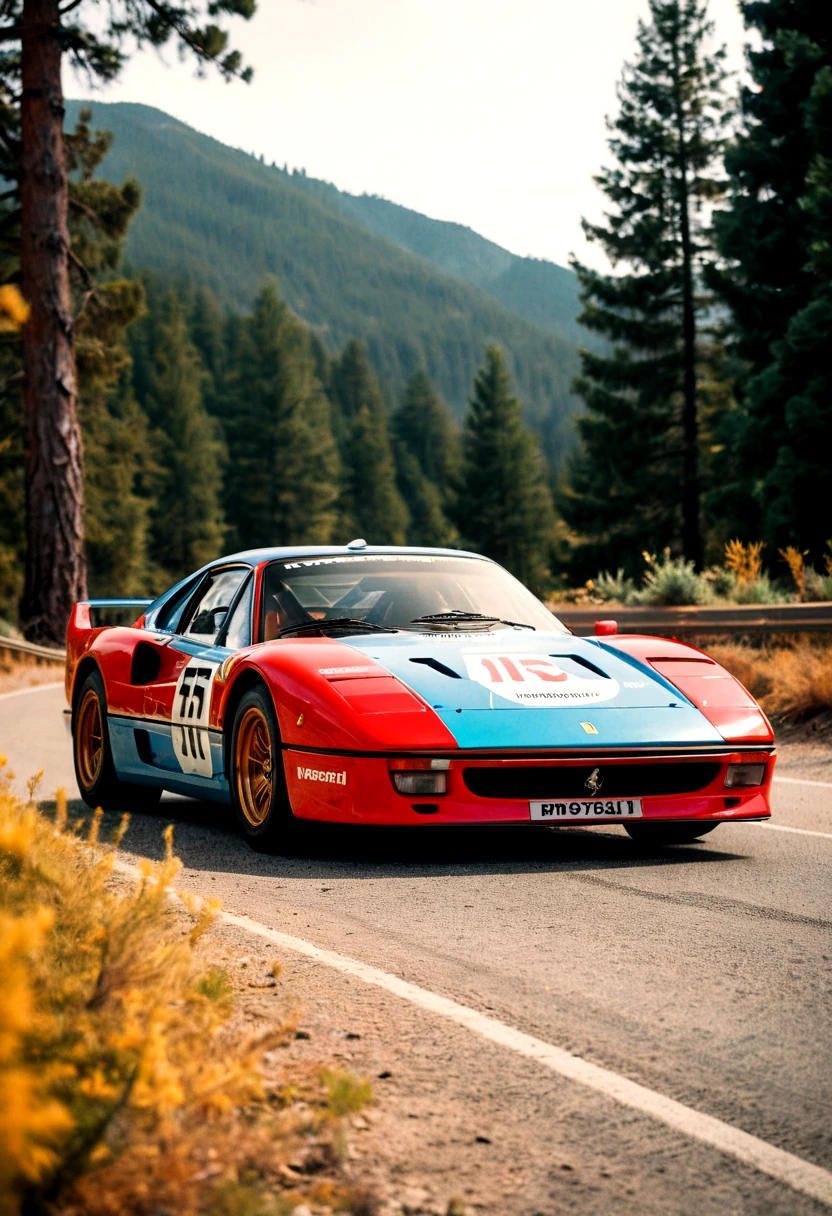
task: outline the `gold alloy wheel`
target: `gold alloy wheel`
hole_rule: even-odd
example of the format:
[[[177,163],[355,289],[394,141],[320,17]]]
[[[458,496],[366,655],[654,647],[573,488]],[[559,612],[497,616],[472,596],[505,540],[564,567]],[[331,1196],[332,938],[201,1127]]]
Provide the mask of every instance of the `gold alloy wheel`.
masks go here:
[[[87,791],[93,788],[101,773],[104,757],[104,745],[101,709],[99,699],[95,690],[91,688],[84,694],[77,713],[76,724],[76,750],[79,774],[82,784]]]
[[[253,704],[245,711],[238,729],[236,738],[235,761],[236,787],[240,805],[247,821],[253,827],[260,827],[265,820],[271,805],[273,785],[272,750],[268,722],[263,712]]]

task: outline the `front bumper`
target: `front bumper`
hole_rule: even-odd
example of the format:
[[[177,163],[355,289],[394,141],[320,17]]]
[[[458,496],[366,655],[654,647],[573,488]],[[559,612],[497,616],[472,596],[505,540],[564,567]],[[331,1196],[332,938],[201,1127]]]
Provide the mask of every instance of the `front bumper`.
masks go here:
[[[636,752],[587,758],[586,754],[538,753],[522,755],[459,753],[448,755],[447,792],[441,795],[414,796],[401,794],[393,788],[386,755],[317,753],[285,748],[283,754],[288,790],[295,817],[329,822],[403,826],[420,824],[473,825],[512,825],[532,823],[529,804],[533,799],[573,799],[577,772],[596,765],[616,790],[615,797],[641,798],[643,815],[637,822],[676,821],[727,822],[770,818],[770,791],[775,759],[773,749],[701,751],[671,754]],[[553,788],[530,796],[505,797],[507,771],[532,780],[535,768],[546,769]],[[764,784],[743,790],[724,786],[728,765],[752,762],[765,763]],[[552,826],[586,826],[625,822],[619,818],[605,815],[596,819],[553,819]],[[652,789],[673,790],[673,765],[679,773],[685,768],[684,792],[651,793],[637,787],[640,781]],[[690,770],[693,764],[703,765],[703,785],[691,790]],[[480,793],[473,793],[465,773],[473,768],[483,771],[475,784]],[[658,780],[645,781],[645,764],[663,768]],[[494,786],[502,792],[489,797],[489,770],[495,771]],[[633,789],[627,789],[627,768],[633,769]]]

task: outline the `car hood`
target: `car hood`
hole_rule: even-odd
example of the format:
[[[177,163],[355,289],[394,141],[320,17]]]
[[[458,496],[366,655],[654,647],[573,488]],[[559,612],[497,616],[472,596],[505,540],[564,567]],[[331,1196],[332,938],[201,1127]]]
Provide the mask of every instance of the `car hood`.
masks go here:
[[[374,660],[423,698],[436,712],[462,748],[560,747],[593,748],[639,746],[683,746],[723,744],[722,736],[677,688],[644,664],[593,639],[510,629],[490,632],[411,634],[345,638],[341,641]]]

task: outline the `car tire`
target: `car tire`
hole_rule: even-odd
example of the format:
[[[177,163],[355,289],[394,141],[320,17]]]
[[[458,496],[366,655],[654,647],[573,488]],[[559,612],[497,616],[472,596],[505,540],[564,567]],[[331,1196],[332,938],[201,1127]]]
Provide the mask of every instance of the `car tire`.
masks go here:
[[[73,715],[73,758],[77,784],[82,798],[89,807],[124,811],[155,810],[162,793],[161,788],[124,782],[118,778],[114,765],[107,722],[106,692],[100,672],[96,669],[86,677],[75,699]]]
[[[250,846],[257,852],[279,852],[288,847],[296,835],[297,823],[292,813],[285,777],[279,728],[272,698],[264,686],[256,686],[245,692],[237,707],[232,728],[229,773],[232,801],[239,829]]]
[[[625,829],[632,839],[639,844],[655,845],[660,846],[691,843],[713,831],[720,824],[712,823],[707,825],[689,824],[655,823],[643,822],[625,825]]]

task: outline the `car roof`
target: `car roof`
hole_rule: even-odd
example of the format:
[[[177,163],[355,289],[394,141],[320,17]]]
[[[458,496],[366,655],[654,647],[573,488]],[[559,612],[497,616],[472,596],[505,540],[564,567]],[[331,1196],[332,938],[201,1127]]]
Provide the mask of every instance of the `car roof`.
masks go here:
[[[339,556],[400,555],[460,557],[475,558],[490,561],[481,554],[455,549],[395,546],[377,546],[368,544],[360,547],[325,545],[299,545],[253,549],[231,554],[208,563],[207,566],[214,566],[233,561],[244,561],[254,565],[274,560]]]

